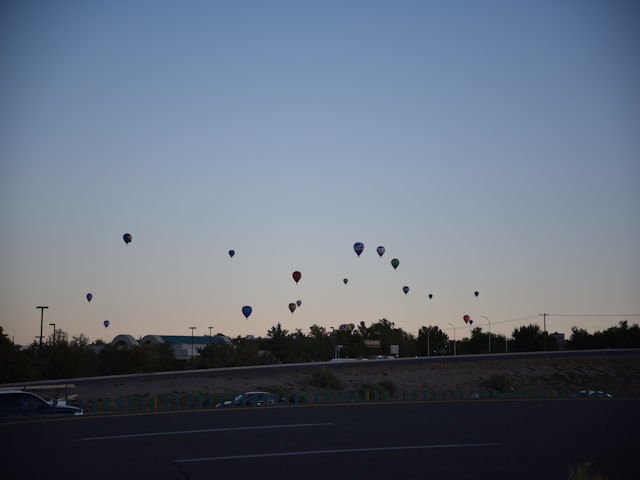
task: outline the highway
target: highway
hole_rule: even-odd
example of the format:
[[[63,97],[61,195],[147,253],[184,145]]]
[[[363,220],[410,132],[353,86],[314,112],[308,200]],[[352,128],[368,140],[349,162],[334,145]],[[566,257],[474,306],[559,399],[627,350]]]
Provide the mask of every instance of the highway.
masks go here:
[[[550,399],[536,400],[395,402],[367,404],[323,405],[291,405],[271,407],[239,407],[201,411],[98,415],[52,420],[0,419],[3,478],[180,479],[254,478],[355,479],[432,478],[473,479],[483,478],[568,479],[569,468],[587,461],[608,479],[637,478],[635,457],[640,443],[640,399]]]

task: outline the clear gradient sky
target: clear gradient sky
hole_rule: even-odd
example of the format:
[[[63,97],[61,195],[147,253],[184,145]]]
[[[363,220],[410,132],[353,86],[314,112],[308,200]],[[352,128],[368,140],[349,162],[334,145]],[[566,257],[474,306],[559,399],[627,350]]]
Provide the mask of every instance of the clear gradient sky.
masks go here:
[[[640,5],[634,1],[146,1],[13,1],[0,4],[0,305],[0,324],[18,344],[30,344],[40,332],[40,305],[45,305],[45,335],[53,322],[69,334],[111,340],[116,334],[191,334],[208,334],[208,327],[228,335],[262,335],[279,321],[288,330],[388,319],[414,335],[420,325],[456,326],[457,339],[470,334],[461,317],[467,313],[486,329],[485,315],[492,320],[492,331],[509,334],[519,325],[542,321],[536,314],[640,314]],[[576,324],[592,332],[613,326],[624,317],[550,317],[547,329],[567,333]],[[286,305],[300,299],[303,305],[292,316]],[[364,241],[365,251],[358,259],[351,246]],[[240,314],[243,304],[254,307],[249,321]],[[294,269],[303,272],[298,286],[290,278]],[[134,242],[125,246],[121,235],[131,232]],[[382,259],[374,252],[379,244],[388,249]],[[397,271],[389,263],[394,256],[401,261]]]

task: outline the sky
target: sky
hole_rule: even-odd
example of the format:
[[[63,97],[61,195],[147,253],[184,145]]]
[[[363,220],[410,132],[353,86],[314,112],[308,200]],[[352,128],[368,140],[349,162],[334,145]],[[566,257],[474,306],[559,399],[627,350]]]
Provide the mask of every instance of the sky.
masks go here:
[[[0,273],[0,325],[17,344],[28,345],[40,334],[40,305],[46,305],[44,335],[51,334],[50,322],[69,334],[110,341],[117,334],[185,335],[210,333],[263,336],[277,322],[290,331],[386,319],[414,335],[421,325],[436,325],[460,339],[471,332],[461,318],[467,313],[481,328],[508,335],[519,326],[546,321],[548,330],[570,335],[573,324],[592,332],[608,328],[625,319],[637,324],[640,312],[640,6],[635,1],[250,1],[7,1],[0,3]],[[353,251],[354,242],[366,244],[360,258]],[[240,312],[245,304],[254,308],[248,320]],[[298,300],[303,304],[291,315],[287,305]],[[294,269],[303,273],[298,285],[291,279]],[[127,246],[121,238],[125,232],[134,237]],[[381,258],[375,251],[380,244],[387,249]]]

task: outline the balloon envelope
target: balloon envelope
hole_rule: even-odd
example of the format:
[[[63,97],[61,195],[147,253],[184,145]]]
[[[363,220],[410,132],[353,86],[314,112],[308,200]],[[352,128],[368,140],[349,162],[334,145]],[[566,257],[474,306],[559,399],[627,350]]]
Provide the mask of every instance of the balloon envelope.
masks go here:
[[[250,306],[243,306],[242,308],[242,312],[245,317],[245,318],[249,319],[248,318],[252,312],[252,307]]]
[[[477,291],[475,291],[474,294],[477,298],[479,294],[479,292]]]
[[[235,254],[235,251],[233,250],[229,250],[228,254],[232,259]]]
[[[432,299],[433,298],[433,294],[429,293],[431,294],[428,294],[429,299]]]
[[[103,323],[106,329],[109,325],[111,323],[107,320],[106,319]]]
[[[361,321],[360,324],[362,327],[365,327],[365,322],[363,321]]]
[[[293,315],[293,311],[294,312],[296,308],[296,304],[294,303],[290,303],[289,305],[289,309]]]
[[[132,241],[132,235],[128,233],[126,233],[123,235],[123,239],[126,245]]]
[[[396,269],[399,265],[399,260],[397,259],[393,259],[391,260],[391,264],[395,270]]]
[[[384,246],[378,246],[377,248],[377,252],[380,257],[385,253],[385,249]]]
[[[346,278],[345,279],[344,277],[343,282],[345,285],[348,283],[348,279]]]
[[[91,293],[88,293],[86,296],[88,302],[89,302],[92,300],[92,296],[93,297]]]
[[[409,290],[409,287],[408,286],[404,286],[403,289],[404,293],[407,294]]]
[[[353,247],[355,252],[358,256],[358,258],[363,251],[364,249],[364,244],[360,242],[356,242]]]
[[[300,307],[302,302],[300,301],[302,300],[297,300],[296,303],[298,307]]]
[[[464,315],[463,318],[464,322],[467,323],[469,322],[470,318],[470,316],[468,315]]]
[[[294,271],[292,275],[293,278],[296,283],[297,284],[301,278],[301,273],[298,271]]]

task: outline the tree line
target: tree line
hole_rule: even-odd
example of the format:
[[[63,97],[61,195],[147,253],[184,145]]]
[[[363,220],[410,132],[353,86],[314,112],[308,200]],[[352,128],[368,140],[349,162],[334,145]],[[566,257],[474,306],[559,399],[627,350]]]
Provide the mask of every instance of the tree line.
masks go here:
[[[398,345],[398,357],[452,355],[454,350],[453,341],[446,333],[434,326],[423,326],[416,336],[406,332],[385,318],[367,327],[362,325],[352,331],[327,329],[314,324],[306,334],[300,329],[290,332],[278,324],[268,330],[266,338],[248,339],[237,336],[230,344],[212,343],[198,350],[199,355],[190,360],[176,360],[172,345],[168,343],[140,345],[129,348],[115,347],[99,339],[91,343],[84,335],[69,337],[63,330],[56,330],[41,346],[35,341],[27,348],[21,349],[8,338],[0,326],[0,383],[53,379],[237,366],[328,361],[337,353],[344,358],[363,358],[389,355],[392,345]],[[640,348],[640,329],[636,323],[630,326],[625,319],[616,326],[590,334],[583,328],[572,327],[570,338],[561,344],[535,324],[514,328],[509,339],[504,335],[485,332],[480,326],[472,329],[469,336],[455,342],[456,355],[489,353],[489,340],[491,344],[491,353],[522,352],[567,349]]]

